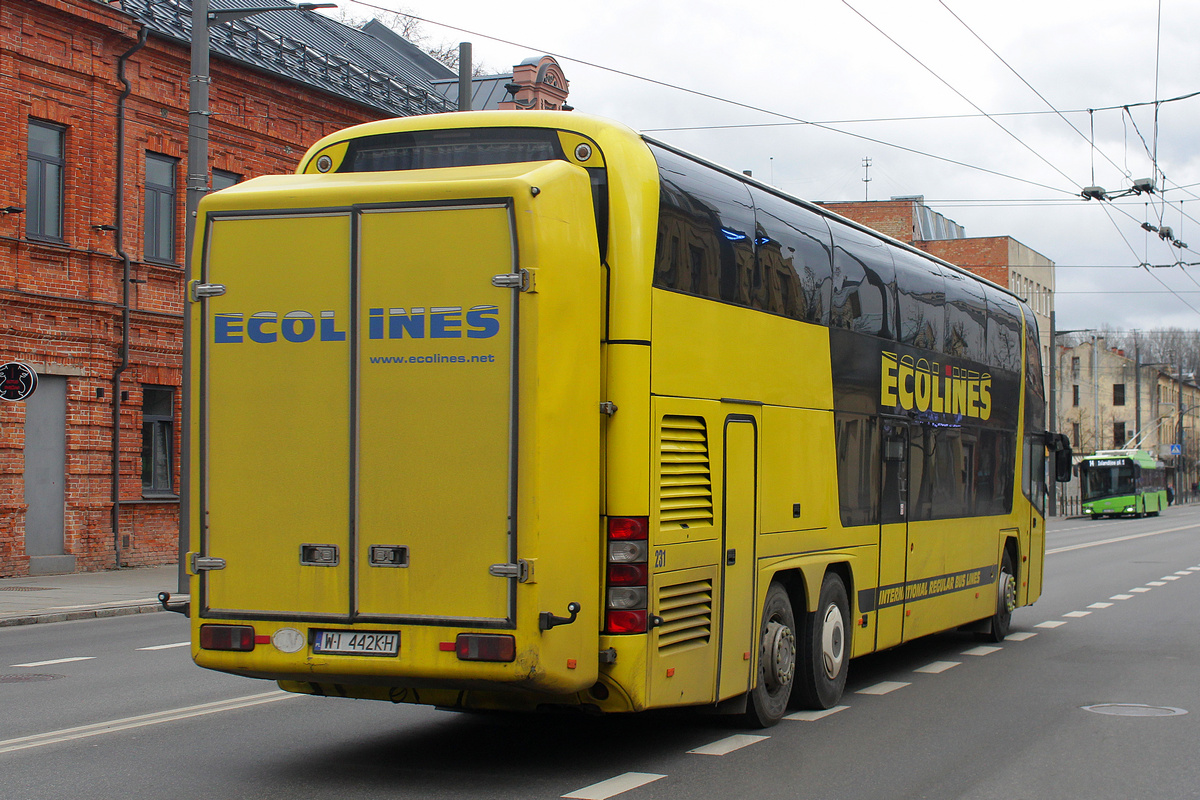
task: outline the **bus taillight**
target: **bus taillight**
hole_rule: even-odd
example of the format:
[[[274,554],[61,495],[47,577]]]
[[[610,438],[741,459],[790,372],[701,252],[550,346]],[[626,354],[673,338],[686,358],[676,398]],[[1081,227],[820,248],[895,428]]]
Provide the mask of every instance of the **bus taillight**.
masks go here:
[[[608,520],[608,532],[605,632],[610,633],[643,633],[647,631],[648,569],[648,519],[643,517],[615,517]]]
[[[255,632],[253,627],[241,625],[204,624],[200,626],[200,632],[199,639],[201,648],[206,650],[247,651],[253,650],[255,646]]]

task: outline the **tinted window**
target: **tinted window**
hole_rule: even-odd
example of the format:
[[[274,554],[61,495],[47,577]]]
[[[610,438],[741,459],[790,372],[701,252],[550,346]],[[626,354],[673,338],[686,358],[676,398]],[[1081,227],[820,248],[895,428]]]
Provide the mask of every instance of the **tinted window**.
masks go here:
[[[982,363],[986,360],[985,335],[987,320],[987,308],[983,285],[970,276],[949,269],[945,271],[947,324],[945,353]]]
[[[877,428],[875,418],[864,415],[837,413],[835,417],[835,438],[837,455],[840,513],[842,525],[846,527],[878,523],[879,489],[879,453]]]
[[[338,172],[364,172],[405,170],[558,160],[565,158],[555,131],[545,129],[498,128],[494,129],[467,129],[388,133],[354,139],[349,144],[347,153]]]
[[[994,367],[1012,372],[1019,372],[1021,365],[1021,312],[1016,300],[997,289],[985,286],[988,305],[987,363]]]
[[[899,339],[901,343],[929,350],[939,350],[944,340],[945,322],[945,284],[941,268],[934,262],[903,250],[893,251],[896,273]]]
[[[882,240],[832,220],[830,226],[834,242],[833,292],[830,325],[894,340],[895,301],[894,296],[895,271],[888,245]]]
[[[822,324],[828,324],[832,277],[831,242],[827,224],[820,215],[754,187],[749,187],[755,208],[757,254],[762,280],[756,307],[792,318]]]
[[[656,286],[748,306],[763,293],[764,280],[756,265],[754,253],[754,214],[747,186],[732,177],[657,147],[651,146],[659,167],[661,185],[659,223],[654,282]]]

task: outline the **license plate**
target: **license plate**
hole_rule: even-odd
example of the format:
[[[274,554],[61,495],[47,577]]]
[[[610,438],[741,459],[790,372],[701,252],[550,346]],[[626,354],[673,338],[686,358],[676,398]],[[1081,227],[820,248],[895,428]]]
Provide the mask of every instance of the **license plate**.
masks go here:
[[[314,631],[313,653],[379,656],[393,657],[399,654],[399,632],[345,631],[326,631]]]

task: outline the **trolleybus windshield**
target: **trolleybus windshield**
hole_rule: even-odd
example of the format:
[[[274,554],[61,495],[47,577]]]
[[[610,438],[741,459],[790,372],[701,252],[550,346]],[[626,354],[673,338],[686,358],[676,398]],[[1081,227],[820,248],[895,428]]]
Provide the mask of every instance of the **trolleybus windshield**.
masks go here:
[[[364,172],[395,171],[560,160],[566,159],[555,130],[520,128],[487,128],[386,133],[352,140],[338,172]]]
[[[1089,464],[1084,471],[1082,493],[1084,502],[1111,496],[1133,494],[1135,490],[1135,467],[1127,462],[1117,465],[1110,462],[1105,465]]]

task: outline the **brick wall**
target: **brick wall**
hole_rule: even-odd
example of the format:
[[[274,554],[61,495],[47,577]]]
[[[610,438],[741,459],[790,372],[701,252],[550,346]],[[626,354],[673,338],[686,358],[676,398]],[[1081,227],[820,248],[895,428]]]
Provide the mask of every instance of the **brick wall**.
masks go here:
[[[32,118],[65,127],[63,242],[31,241],[26,234],[27,214],[0,215],[0,361],[25,360],[41,372],[67,376],[65,553],[74,556],[77,571],[110,568],[118,563],[112,523],[111,478],[113,402],[120,405],[120,517],[118,537],[123,565],[164,564],[176,560],[178,501],[142,497],[142,403],[144,386],[176,387],[172,485],[178,488],[182,318],[188,54],[183,46],[151,36],[144,48],[130,58],[125,72],[134,89],[126,104],[124,249],[131,258],[129,364],[115,397],[113,375],[121,360],[123,267],[114,233],[94,226],[116,224],[116,143],[119,57],[137,43],[138,24],[115,7],[88,0],[6,0],[0,8],[0,171],[11,177],[0,190],[0,206],[26,206],[28,124]],[[212,65],[210,166],[246,177],[292,171],[305,148],[323,135],[385,114],[215,57]],[[24,463],[26,448],[24,403],[1,403],[0,408],[0,576],[27,575]],[[176,158],[175,259],[168,264],[143,259],[144,182],[147,151]]]
[[[1012,240],[1008,237],[983,237],[977,238],[925,241],[913,242],[915,246],[937,257],[968,270],[1001,286],[1009,287],[1009,244]]]
[[[900,241],[908,243],[913,242],[915,227],[914,200],[898,201],[836,202],[824,202],[818,204],[831,211]]]

